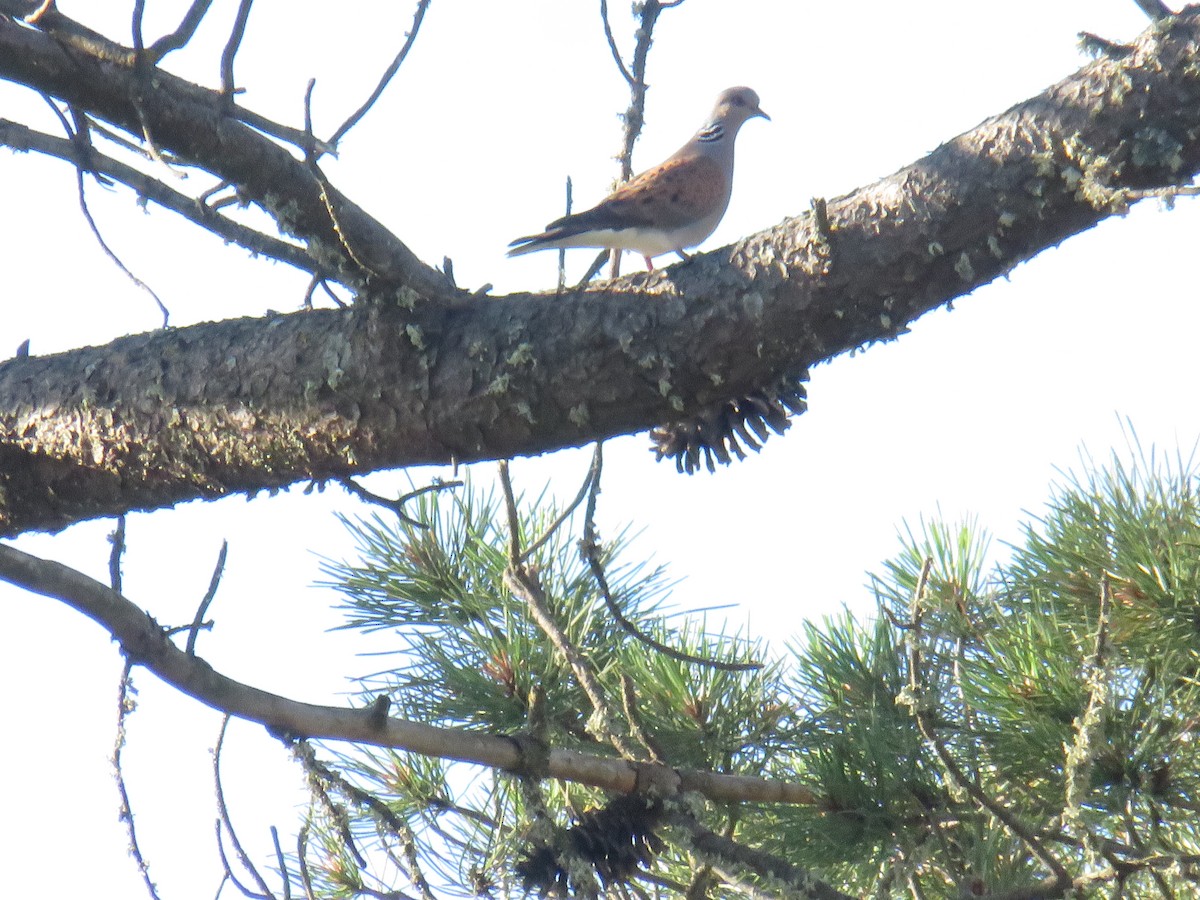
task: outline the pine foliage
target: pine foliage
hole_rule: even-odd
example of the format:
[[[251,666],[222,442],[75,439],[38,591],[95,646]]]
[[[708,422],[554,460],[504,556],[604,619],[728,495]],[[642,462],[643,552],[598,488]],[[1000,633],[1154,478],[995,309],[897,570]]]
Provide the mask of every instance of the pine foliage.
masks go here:
[[[624,616],[657,640],[704,658],[763,661],[758,670],[726,671],[665,655],[629,634],[612,616],[577,548],[578,515],[554,532],[530,560],[553,617],[595,673],[624,738],[646,758],[680,769],[720,772],[804,785],[809,803],[715,803],[695,795],[629,799],[570,783],[493,771],[380,749],[312,753],[310,773],[326,799],[315,800],[308,824],[323,861],[316,884],[330,897],[401,889],[419,893],[687,895],[821,895],[783,872],[806,872],[850,896],[909,897],[1175,896],[1194,892],[1200,869],[1200,764],[1195,743],[1200,711],[1200,501],[1191,464],[1144,457],[1067,477],[998,565],[979,525],[924,522],[903,532],[900,551],[869,580],[876,608],[809,624],[793,641],[772,646],[668,609],[671,587],[662,569],[628,561],[626,534],[607,542],[602,564]],[[359,559],[328,565],[329,580],[344,595],[347,627],[394,636],[395,654],[361,683],[368,699],[386,693],[396,715],[471,731],[534,737],[546,746],[609,756],[618,754],[580,680],[504,582],[508,536],[500,501],[471,489],[421,497],[417,516],[428,528],[376,518],[348,523],[359,543]],[[558,512],[541,499],[523,506],[520,527],[527,539],[544,532]]]

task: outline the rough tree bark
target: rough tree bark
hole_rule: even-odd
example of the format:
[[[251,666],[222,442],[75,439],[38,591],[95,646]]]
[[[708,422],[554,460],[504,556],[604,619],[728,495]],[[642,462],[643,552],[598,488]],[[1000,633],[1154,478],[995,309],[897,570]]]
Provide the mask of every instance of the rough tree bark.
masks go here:
[[[58,529],[82,519],[390,467],[537,453],[640,430],[690,415],[863,344],[895,338],[918,316],[1002,275],[1020,262],[1124,209],[1144,191],[1182,184],[1200,169],[1200,9],[1154,24],[1130,47],[1117,48],[1040,94],[987,121],[888,178],[688,263],[554,295],[465,296],[321,178],[306,161],[239,121],[221,95],[154,70],[154,91],[146,91],[131,51],[67,28],[35,30],[0,16],[0,77],[29,85],[108,123],[141,134],[142,123],[161,149],[232,182],[300,242],[310,271],[351,285],[359,301],[350,309],[235,320],[134,336],[54,356],[14,359],[0,365],[0,535]]]

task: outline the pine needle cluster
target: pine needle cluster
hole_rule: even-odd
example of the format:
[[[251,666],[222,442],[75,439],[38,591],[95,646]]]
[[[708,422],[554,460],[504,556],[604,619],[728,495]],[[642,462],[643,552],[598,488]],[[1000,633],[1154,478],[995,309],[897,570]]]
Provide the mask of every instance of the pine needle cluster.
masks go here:
[[[509,534],[500,501],[477,490],[423,496],[415,517],[429,527],[377,518],[349,523],[359,543],[358,560],[328,565],[328,576],[345,598],[347,627],[394,636],[395,653],[361,683],[367,697],[389,696],[394,716],[609,757],[633,746],[640,761],[804,787],[787,803],[709,799],[697,793],[648,797],[643,806],[579,783],[486,769],[379,748],[320,749],[332,760],[309,769],[328,800],[315,802],[309,825],[324,840],[326,864],[315,882],[332,897],[401,889],[430,897],[446,893],[721,897],[738,895],[918,897],[1176,896],[1193,894],[1200,876],[1200,686],[1200,499],[1190,464],[1163,465],[1152,456],[1069,475],[997,565],[986,533],[976,524],[923,523],[902,533],[901,550],[870,579],[875,610],[810,624],[788,644],[771,646],[695,616],[669,615],[670,584],[662,568],[627,561],[627,534],[607,541],[601,554],[612,595],[635,628],[699,658],[763,662],[760,668],[732,671],[667,656],[616,622],[580,554],[570,517],[526,560],[560,629],[585,659],[602,691],[604,711],[505,581]],[[520,530],[540,535],[558,518],[550,503],[521,503]]]

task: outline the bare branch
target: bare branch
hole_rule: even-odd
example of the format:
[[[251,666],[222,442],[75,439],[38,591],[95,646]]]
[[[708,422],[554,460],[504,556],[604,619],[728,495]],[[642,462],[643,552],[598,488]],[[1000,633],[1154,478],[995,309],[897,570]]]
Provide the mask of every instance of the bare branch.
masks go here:
[[[607,7],[607,0],[600,0],[600,13],[605,37],[614,60],[622,76],[632,89],[636,81],[623,61],[612,30]]]
[[[401,749],[415,753],[512,771],[521,764],[521,754],[510,738],[427,725],[391,717],[381,722],[368,710],[300,703],[238,682],[219,673],[199,657],[190,657],[168,640],[162,629],[136,605],[92,578],[53,561],[44,560],[0,544],[0,579],[16,586],[61,601],[104,627],[137,664],[149,669],[166,684],[228,715],[264,724],[274,735],[303,735],[309,738],[352,742]],[[646,783],[674,780],[681,790],[696,791],[717,802],[784,803],[810,805],[817,801],[811,791],[800,784],[696,770],[679,770],[571,750],[551,748],[546,767],[546,776],[627,793]]]
[[[271,837],[276,856],[277,864],[282,880],[283,894],[283,900],[291,900],[291,882],[286,863],[279,839],[278,830],[273,824],[270,828]]]
[[[194,0],[176,30],[156,40],[147,53],[155,64],[169,53],[184,46],[190,41],[206,13],[211,5],[212,0]]]
[[[133,47],[136,57],[141,58],[144,50],[142,23],[145,5],[145,0],[134,0],[132,15],[132,37]]]
[[[135,863],[152,900],[160,900],[156,884],[150,879],[149,866],[142,853],[138,839],[134,817],[124,777],[122,755],[126,740],[126,721],[128,716],[136,707],[136,702],[130,698],[130,694],[136,694],[131,677],[133,663],[127,655],[119,682],[118,697],[118,713],[116,735],[111,761],[120,799],[119,818],[125,825],[129,841],[129,852]]]
[[[243,197],[258,204],[277,220],[281,229],[308,242],[313,249],[327,256],[326,266],[335,272],[343,262],[336,251],[341,242],[330,224],[328,206],[333,205],[347,242],[370,257],[370,270],[382,273],[386,282],[396,287],[404,286],[436,297],[450,294],[443,274],[424,264],[394,235],[339,192],[326,189],[324,198],[318,186],[303,176],[305,164],[288,149],[232,119],[224,96],[159,69],[154,74],[154,92],[145,93],[137,74],[135,53],[55,13],[47,13],[49,33],[18,26],[0,17],[0,78],[35,87],[115,126],[134,133],[152,132],[156,148],[191,161],[223,180],[238,185]],[[77,76],[82,56],[95,62],[93,76],[83,80]],[[344,274],[351,286],[359,287],[357,274],[350,266]],[[302,147],[304,137],[293,129],[291,137]],[[246,115],[246,123],[259,128],[259,119]]]
[[[109,540],[112,546],[109,558],[110,587],[117,593],[122,593],[122,579],[121,562],[125,547],[126,516],[123,514],[118,516],[115,529],[109,536]]]
[[[404,523],[417,528],[428,529],[430,525],[408,515],[404,510],[404,506],[409,502],[427,493],[457,488],[463,486],[464,482],[460,480],[446,481],[436,480],[431,484],[412,490],[393,500],[374,493],[364,488],[351,479],[346,478],[339,481],[347,491],[365,501],[385,507],[395,513]]]
[[[309,826],[307,822],[299,831],[297,838],[297,853],[299,872],[305,892],[306,900],[316,900],[307,862],[307,853]]]
[[[1173,13],[1163,0],[1134,0],[1134,3],[1150,18],[1155,21],[1159,21],[1167,18],[1173,15]]]
[[[234,82],[233,66],[235,57],[243,38],[253,0],[240,0],[238,11],[228,39],[222,53],[220,66],[222,89],[222,93],[227,102],[231,103],[237,91]]]
[[[627,741],[625,737],[615,726],[617,719],[606,695],[589,662],[560,627],[546,605],[544,592],[536,575],[521,563],[522,556],[519,520],[514,493],[506,460],[498,463],[500,481],[509,525],[509,565],[504,575],[504,584],[527,604],[532,619],[547,636],[564,661],[568,664],[592,705],[593,713],[589,724],[600,737],[609,742],[628,760],[644,759],[645,754]]]
[[[349,130],[353,128],[372,107],[382,94],[403,63],[414,43],[431,0],[418,0],[411,27],[405,37],[405,41],[396,57],[385,71],[374,90],[365,102],[339,126],[328,140],[329,145],[336,147]]]
[[[641,5],[639,26],[636,32],[636,40],[630,74],[631,102],[624,116],[625,128],[623,146],[618,158],[621,168],[621,181],[626,181],[633,176],[632,160],[633,147],[640,135],[644,124],[645,101],[648,88],[645,79],[648,54],[653,41],[653,33],[661,10],[677,5],[677,3],[663,3],[658,0],[648,0]]]
[[[78,201],[82,213],[94,237],[105,254],[134,285],[149,294],[158,307],[162,315],[162,327],[167,328],[169,321],[169,311],[157,294],[153,289],[134,274],[114,252],[102,236],[87,204],[85,189],[84,175],[85,171],[81,166],[76,169],[77,193]]]
[[[262,233],[214,212],[200,200],[180,192],[132,167],[98,152],[93,147],[88,150],[87,169],[98,177],[104,177],[125,185],[144,198],[176,213],[224,240],[237,245],[253,253],[283,262],[303,271],[326,278],[331,277],[302,247]],[[0,143],[19,151],[34,151],[78,166],[79,150],[74,142],[31,129],[18,123],[0,118]]]
[[[533,541],[520,555],[516,561],[523,564],[539,549],[552,538],[554,534],[579,506],[589,494],[592,485],[598,476],[599,446],[598,442],[592,461],[577,495],[563,510],[545,530],[542,535]]]
[[[644,633],[623,613],[611,592],[602,561],[595,523],[595,511],[599,488],[602,459],[602,444],[597,442],[594,453],[588,488],[588,500],[584,523],[584,535],[579,545],[581,558],[588,564],[609,612],[625,631],[640,642],[676,660],[725,671],[744,671],[761,669],[762,663],[732,663],[696,656],[669,646]]]
[[[231,715],[227,714],[223,717],[216,745],[213,751],[213,767],[214,787],[218,810],[219,824],[223,824],[240,862],[258,886],[261,893],[256,895],[247,891],[238,882],[226,860],[225,865],[227,874],[243,892],[251,896],[274,898],[272,892],[243,848],[230,819],[224,796],[220,767],[225,736]],[[220,827],[218,827],[218,837],[220,837]]]
[[[221,579],[227,559],[228,544],[227,540],[223,540],[211,578],[209,586],[197,609],[192,623],[188,630],[188,636],[185,651],[188,656],[193,656],[195,651],[195,645],[198,633],[203,623],[204,616],[213,600]]]
[[[643,129],[646,93],[648,89],[645,79],[648,54],[653,40],[653,32],[661,11],[678,3],[663,3],[658,0],[646,0],[640,7],[639,20],[631,70],[626,76],[631,92],[631,103],[623,115],[624,133],[622,149],[617,158],[620,165],[620,182],[627,182],[633,175],[633,148]],[[609,276],[614,279],[619,276],[622,252],[614,249],[610,254],[611,262]],[[614,42],[610,41],[610,47],[620,63]],[[603,10],[607,34],[607,12]]]

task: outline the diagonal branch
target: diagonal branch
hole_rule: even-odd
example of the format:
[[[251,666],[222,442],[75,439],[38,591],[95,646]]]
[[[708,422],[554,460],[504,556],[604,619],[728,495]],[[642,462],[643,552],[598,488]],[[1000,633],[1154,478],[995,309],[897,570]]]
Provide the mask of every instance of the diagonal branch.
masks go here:
[[[233,70],[234,59],[243,39],[253,0],[241,0],[230,35],[223,50],[220,63],[222,94],[227,102],[231,102],[236,92]]]
[[[357,267],[342,253],[343,242],[355,247],[384,282],[436,296],[445,295],[450,290],[442,274],[418,260],[411,250],[356,204],[336,190],[329,193],[329,204],[337,210],[337,232],[321,192],[303,163],[287,149],[238,121],[220,91],[209,90],[157,69],[154,73],[154,91],[143,91],[135,53],[88,30],[55,12],[47,15],[54,27],[48,32],[37,31],[0,18],[0,78],[23,84],[65,101],[85,113],[135,135],[153,134],[155,148],[175,155],[238,187],[241,195],[262,206],[278,223],[281,230],[307,242],[311,254],[332,271],[343,270],[342,280],[354,286],[361,284]]]
[[[182,216],[227,242],[240,246],[254,254],[277,260],[309,273],[331,275],[330,271],[323,268],[300,246],[260,232],[217,213],[200,200],[183,193],[147,174],[114,158],[101,154],[92,145],[87,152],[87,170],[127,186],[138,195]],[[77,165],[79,148],[71,141],[31,129],[19,123],[0,118],[0,144],[20,152],[33,151]]]
[[[510,738],[432,726],[391,717],[379,717],[370,709],[350,709],[302,703],[243,684],[216,672],[207,662],[176,647],[157,623],[142,610],[109,587],[73,569],[0,544],[0,580],[62,602],[95,621],[111,634],[134,664],[143,666],[177,690],[229,715],[263,724],[276,735],[362,743],[513,771],[521,764],[521,752]],[[552,749],[549,754],[546,775],[628,794],[642,784],[674,780],[682,790],[695,791],[717,802],[813,804],[815,797],[804,785],[695,770],[673,770],[663,766],[592,755],[572,750]]]
[[[336,147],[344,136],[365,116],[382,94],[403,63],[414,43],[431,0],[418,0],[411,27],[400,50],[379,81],[376,87],[364,103],[342,123],[327,142],[331,146]]]
[[[187,44],[192,38],[211,5],[212,0],[194,0],[176,30],[156,40],[147,51],[150,58],[156,63],[169,53],[181,48]]]

